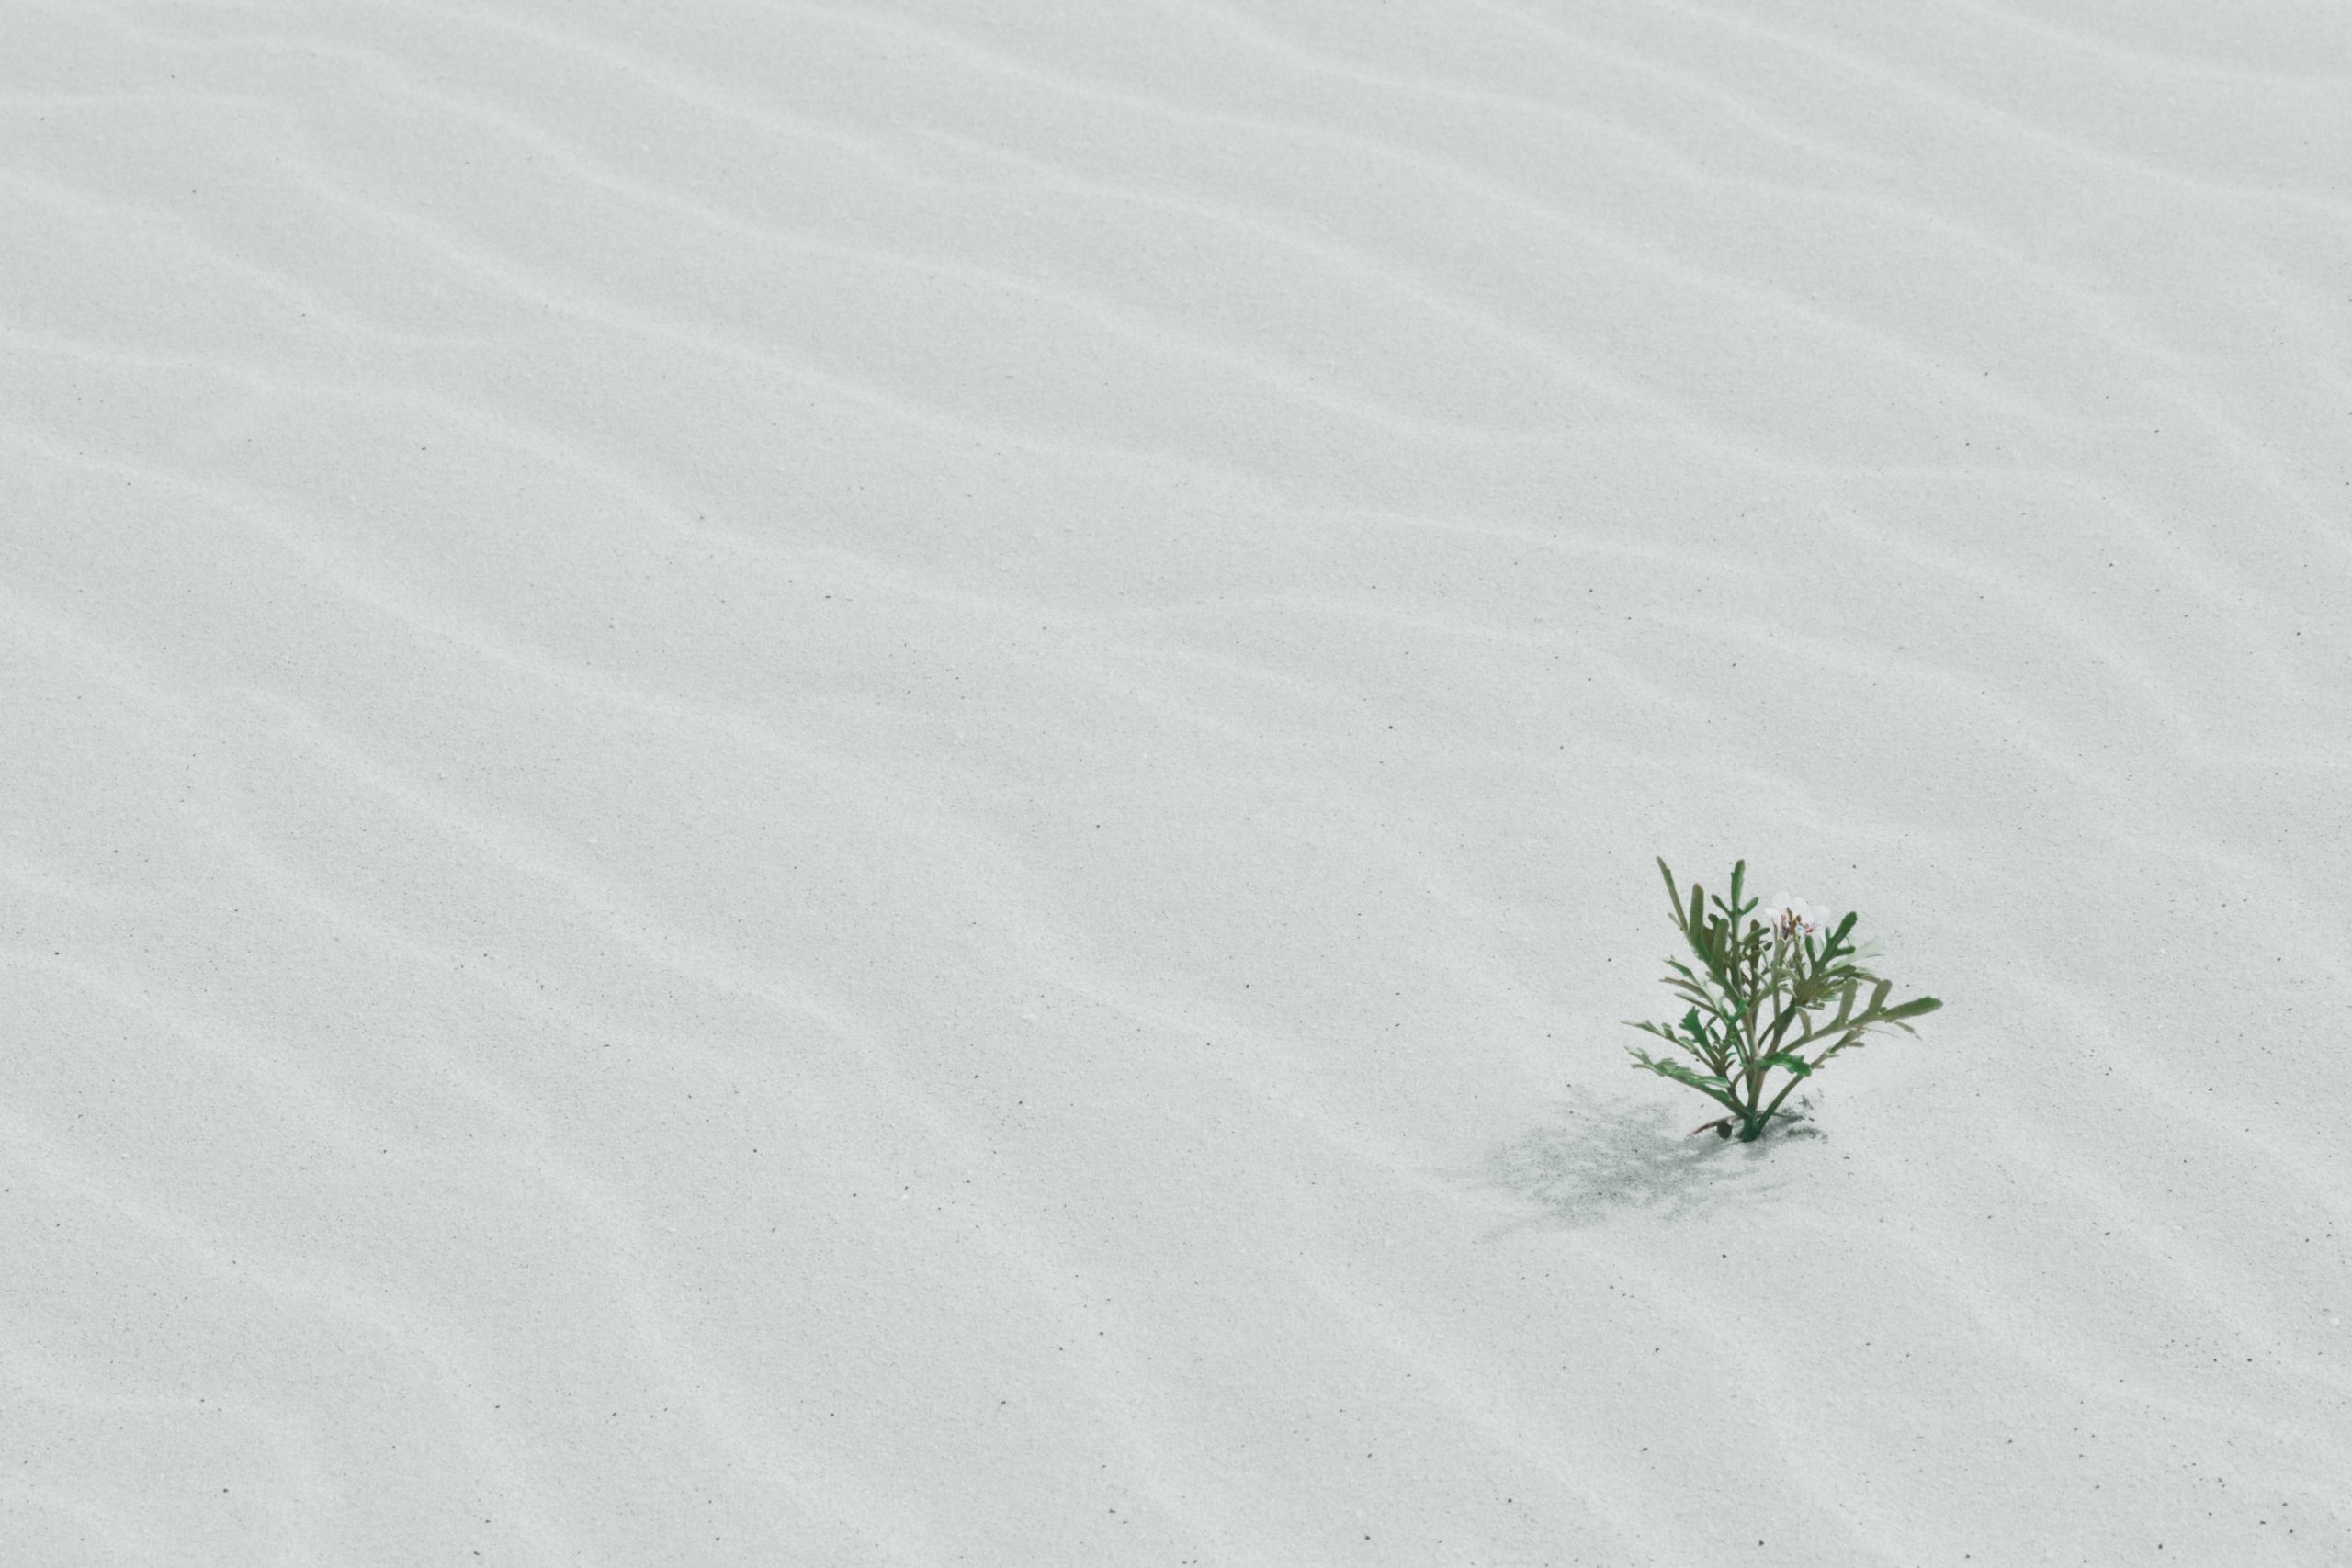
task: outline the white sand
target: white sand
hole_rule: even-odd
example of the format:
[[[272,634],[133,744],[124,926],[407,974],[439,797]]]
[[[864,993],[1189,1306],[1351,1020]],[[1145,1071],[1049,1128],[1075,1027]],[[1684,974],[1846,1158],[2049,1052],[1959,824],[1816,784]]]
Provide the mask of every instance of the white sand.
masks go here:
[[[2342,6],[1536,4],[187,4],[23,0],[0,11],[0,1557],[11,1564],[2098,1564],[2352,1562],[2352,21]],[[1899,990],[1948,1005],[1823,1074],[1816,1137],[1686,1142],[1705,1103],[1628,1066],[1673,947],[1656,854],[1713,888],[1744,854],[1756,886],[1859,911]]]

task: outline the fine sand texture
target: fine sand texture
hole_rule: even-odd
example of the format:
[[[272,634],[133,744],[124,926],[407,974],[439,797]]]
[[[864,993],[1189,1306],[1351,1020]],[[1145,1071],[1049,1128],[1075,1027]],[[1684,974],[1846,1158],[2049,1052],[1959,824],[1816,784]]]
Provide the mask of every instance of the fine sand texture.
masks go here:
[[[2337,1],[842,0],[13,0],[0,18],[0,1563],[82,1565],[1441,1568],[2352,1563],[2352,13]],[[1711,1107],[1630,1063],[1628,1020],[1674,1017],[1662,855],[1680,878],[1857,910],[1896,993],[1946,1005],[1823,1071],[1809,1122],[1751,1145],[1686,1134]]]

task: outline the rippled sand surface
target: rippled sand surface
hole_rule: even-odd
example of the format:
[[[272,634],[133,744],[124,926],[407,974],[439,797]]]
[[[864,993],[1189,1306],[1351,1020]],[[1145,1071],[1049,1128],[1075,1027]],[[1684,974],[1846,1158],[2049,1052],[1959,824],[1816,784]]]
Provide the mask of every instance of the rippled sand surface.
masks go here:
[[[1009,1565],[2322,1564],[2352,1562],[2352,23],[2339,6],[1562,4],[265,3],[26,3],[0,16],[0,1533],[12,1564]],[[1899,989],[1947,1006],[1825,1072],[1810,1137],[1685,1140],[1702,1101],[1628,1067],[1626,1018],[1666,1015],[1664,856],[1680,874],[1859,910]]]

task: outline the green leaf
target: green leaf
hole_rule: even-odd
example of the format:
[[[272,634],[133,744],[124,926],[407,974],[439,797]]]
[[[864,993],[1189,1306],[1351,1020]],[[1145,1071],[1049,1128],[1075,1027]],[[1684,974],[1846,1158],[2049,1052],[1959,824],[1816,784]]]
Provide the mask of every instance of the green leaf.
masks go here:
[[[1783,1067],[1799,1078],[1810,1076],[1814,1067],[1798,1056],[1787,1052],[1777,1052],[1765,1060],[1765,1066],[1778,1066]]]
[[[1671,1044],[1679,1052],[1711,1066],[1714,1065],[1708,1051],[1677,1033],[1670,1025],[1642,1021],[1621,1021],[1629,1026],[1651,1034]],[[1638,1056],[1646,1055],[1636,1047],[1627,1048]]]
[[[1882,1016],[1888,1021],[1918,1016],[1937,1010],[1943,1005],[1939,999],[1930,997],[1921,997],[1890,1010]]]
[[[1730,1084],[1723,1077],[1699,1074],[1677,1063],[1653,1057],[1636,1048],[1630,1048],[1637,1066],[1697,1089],[1736,1112],[1739,1108],[1733,1097]]]

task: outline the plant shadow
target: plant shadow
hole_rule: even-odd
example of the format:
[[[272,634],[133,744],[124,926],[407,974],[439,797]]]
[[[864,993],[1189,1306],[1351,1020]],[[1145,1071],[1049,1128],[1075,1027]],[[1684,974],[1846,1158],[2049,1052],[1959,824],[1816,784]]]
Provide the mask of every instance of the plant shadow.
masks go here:
[[[1540,1214],[1498,1228],[1485,1240],[1534,1225],[1579,1228],[1599,1224],[1618,1214],[1641,1212],[1671,1221],[1757,1201],[1781,1184],[1770,1157],[1781,1145],[1824,1136],[1808,1122],[1782,1124],[1752,1145],[1705,1134],[1693,1137],[1663,1106],[1629,1101],[1607,1101],[1588,1094],[1555,1105],[1555,1119],[1491,1150],[1484,1174],[1487,1181],[1538,1207]]]

